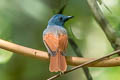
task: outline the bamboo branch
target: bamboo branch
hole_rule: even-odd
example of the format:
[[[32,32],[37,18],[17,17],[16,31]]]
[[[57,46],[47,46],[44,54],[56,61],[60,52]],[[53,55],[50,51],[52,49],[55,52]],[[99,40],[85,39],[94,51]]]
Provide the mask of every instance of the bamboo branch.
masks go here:
[[[6,41],[5,41],[1,39],[0,40],[0,48],[13,52],[17,53],[15,54],[20,54],[26,56],[28,56],[40,59],[40,60],[44,60],[48,61],[49,59],[48,53],[43,51],[38,50],[30,48],[29,48],[19,45]],[[87,65],[87,67],[109,67],[120,66],[120,57],[115,57],[117,58],[108,58],[104,60],[98,61],[96,63]],[[96,58],[86,58],[76,57],[68,56],[66,58],[67,60],[67,64],[73,66],[77,66],[84,63],[95,59]],[[118,52],[120,52],[120,50],[115,51]]]

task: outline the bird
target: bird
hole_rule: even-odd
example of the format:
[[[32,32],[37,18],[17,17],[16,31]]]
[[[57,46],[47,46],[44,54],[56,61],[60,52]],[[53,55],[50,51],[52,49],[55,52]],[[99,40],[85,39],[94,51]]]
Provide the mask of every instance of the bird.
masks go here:
[[[68,37],[66,29],[64,27],[64,23],[73,17],[74,16],[66,16],[62,14],[57,14],[53,16],[53,18],[52,16],[48,22],[47,28],[43,31],[43,41],[46,48],[47,48],[50,60],[49,69],[50,72],[63,72],[67,70],[67,65],[65,55],[66,57],[66,53],[65,52],[68,45]]]

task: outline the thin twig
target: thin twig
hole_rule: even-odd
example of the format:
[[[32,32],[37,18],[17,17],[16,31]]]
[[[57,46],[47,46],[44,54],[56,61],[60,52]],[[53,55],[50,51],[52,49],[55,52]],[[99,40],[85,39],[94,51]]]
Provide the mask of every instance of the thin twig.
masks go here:
[[[70,43],[72,48],[78,57],[83,57],[81,52],[77,45],[73,40],[74,39],[69,38],[69,43]],[[93,80],[92,77],[92,75],[91,75],[89,70],[88,67],[84,67],[82,68],[84,72],[87,79],[88,80]]]
[[[68,32],[69,32],[69,43],[70,43],[73,50],[78,57],[83,57],[83,56],[78,46],[75,42],[74,40],[76,39],[76,38],[73,33],[70,25]],[[82,68],[84,72],[87,79],[88,80],[93,80],[92,75],[91,75],[88,67],[84,67]]]
[[[47,80],[53,80],[61,76],[73,71],[80,68],[85,66],[89,64],[92,64],[96,62],[104,59],[119,53],[120,51],[120,50],[115,50],[117,51],[113,51],[112,53],[107,55],[100,58],[89,61],[77,66],[72,68],[72,69],[69,70],[64,72],[64,73],[61,74],[61,73],[53,76]]]

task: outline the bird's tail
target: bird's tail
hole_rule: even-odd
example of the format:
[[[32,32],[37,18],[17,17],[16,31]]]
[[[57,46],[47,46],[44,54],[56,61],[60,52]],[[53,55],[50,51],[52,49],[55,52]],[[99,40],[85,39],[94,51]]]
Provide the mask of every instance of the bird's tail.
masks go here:
[[[50,72],[58,72],[58,71],[62,72],[66,71],[67,67],[65,56],[63,56],[59,51],[58,54],[57,52],[55,56],[50,56],[50,63],[49,68]]]

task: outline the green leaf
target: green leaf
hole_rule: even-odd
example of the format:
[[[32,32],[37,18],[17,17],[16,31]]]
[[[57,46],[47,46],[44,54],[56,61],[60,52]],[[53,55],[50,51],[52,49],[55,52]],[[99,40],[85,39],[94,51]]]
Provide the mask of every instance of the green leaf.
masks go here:
[[[10,57],[11,59],[12,54],[13,53],[3,49],[0,49],[0,64],[3,63],[7,63],[5,62],[9,61]]]
[[[11,18],[4,8],[1,8],[0,11],[0,39],[9,40],[7,41],[12,41],[11,32],[12,27],[11,24]],[[7,51],[2,49],[0,49],[0,65],[2,63],[6,63],[11,57],[12,56],[12,52]]]

